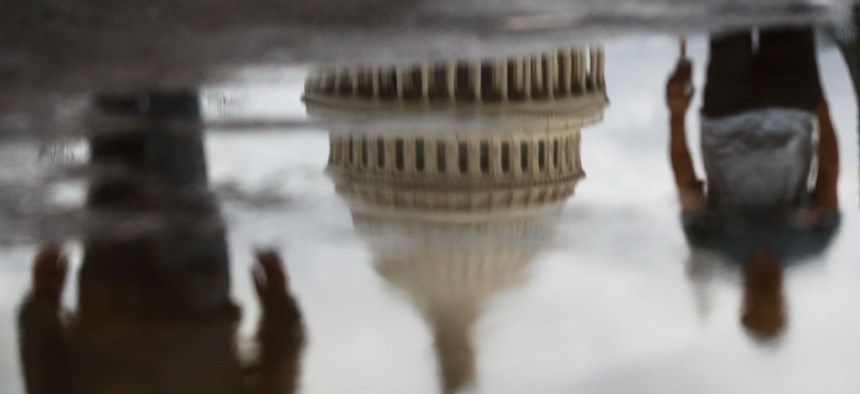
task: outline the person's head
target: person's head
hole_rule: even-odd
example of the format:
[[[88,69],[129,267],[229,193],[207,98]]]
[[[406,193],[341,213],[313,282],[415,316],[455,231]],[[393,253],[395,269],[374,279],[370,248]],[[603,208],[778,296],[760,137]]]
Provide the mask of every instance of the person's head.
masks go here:
[[[782,279],[783,274],[782,263],[778,257],[768,251],[763,250],[757,252],[746,261],[743,273],[743,306],[741,318],[741,322],[749,335],[760,343],[770,343],[780,338],[785,329],[787,320],[785,302],[782,289]]]

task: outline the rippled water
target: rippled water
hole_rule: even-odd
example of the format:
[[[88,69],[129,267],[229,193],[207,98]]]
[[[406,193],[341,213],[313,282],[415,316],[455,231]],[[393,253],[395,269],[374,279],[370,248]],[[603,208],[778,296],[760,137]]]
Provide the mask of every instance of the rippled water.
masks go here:
[[[56,51],[66,75],[48,70],[51,46],[31,46],[47,37],[23,38],[25,16],[38,5],[17,8],[17,28],[0,28],[0,78],[23,96],[0,92],[0,393],[167,393],[429,393],[433,392],[534,393],[849,393],[860,385],[853,368],[860,359],[858,266],[858,115],[851,71],[857,55],[849,7],[834,3],[583,3],[579,8],[557,2],[428,4],[327,4],[243,9],[231,18],[219,6],[179,9],[173,18],[158,17],[167,7],[157,2],[150,9],[153,20],[124,30],[114,24],[143,18],[121,7],[93,11],[78,3],[42,5],[59,13],[48,31],[68,31],[70,22],[101,15],[130,37],[128,50],[143,48],[140,32],[154,33],[151,62],[123,56],[107,36],[86,41],[105,26],[92,22],[70,38],[104,62],[103,70]],[[767,90],[766,100],[804,100],[797,52],[780,52],[781,64],[727,89],[705,73],[709,62],[740,65],[744,56],[717,58],[708,44],[729,26],[816,21],[815,56],[837,143],[831,144],[823,120],[804,108],[816,126],[794,141],[779,116],[757,126],[775,133],[761,143],[753,126],[719,144],[701,140],[703,92],[750,90],[722,105],[727,108]],[[695,91],[684,125],[693,170],[709,187],[697,201],[673,137],[665,83],[679,60],[679,34],[685,34]],[[818,179],[787,191],[796,168],[818,174]],[[726,207],[725,196],[757,199],[754,211]],[[350,9],[380,16],[376,25],[346,20]],[[759,201],[775,194],[783,197],[778,215]],[[160,40],[185,24],[189,27],[175,44]],[[754,45],[769,49],[768,29],[754,34]],[[764,84],[787,69],[786,88]],[[813,165],[799,159],[804,145],[816,153]],[[802,49],[804,35],[778,42]],[[200,44],[183,55],[178,42]],[[203,46],[202,33],[220,32]],[[11,73],[31,60],[38,67]],[[68,257],[64,279],[60,254]]]

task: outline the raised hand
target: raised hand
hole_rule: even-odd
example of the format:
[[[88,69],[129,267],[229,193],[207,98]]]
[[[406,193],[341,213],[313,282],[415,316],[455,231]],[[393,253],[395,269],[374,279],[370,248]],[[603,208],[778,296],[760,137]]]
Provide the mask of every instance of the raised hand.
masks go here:
[[[260,300],[264,302],[273,298],[284,297],[288,291],[288,287],[287,276],[283,268],[283,264],[278,253],[273,250],[260,250],[255,253],[257,262],[252,269],[252,275],[257,293]]]
[[[258,338],[260,346],[258,378],[252,381],[254,386],[250,388],[249,392],[261,394],[290,393],[296,392],[300,367],[301,353],[304,346],[305,335],[301,312],[295,300],[289,293],[288,280],[280,257],[275,250],[257,250],[256,255],[256,263],[251,271],[261,306],[262,314],[258,334]]]
[[[667,82],[666,91],[666,97],[667,105],[673,115],[681,115],[685,114],[692,100],[695,90],[692,81],[692,64],[688,58],[682,56],[678,61]]]
[[[60,248],[55,245],[43,247],[34,259],[33,274],[33,289],[35,294],[42,296],[47,296],[58,299],[63,291],[67,274],[68,264],[67,258],[63,254]]]

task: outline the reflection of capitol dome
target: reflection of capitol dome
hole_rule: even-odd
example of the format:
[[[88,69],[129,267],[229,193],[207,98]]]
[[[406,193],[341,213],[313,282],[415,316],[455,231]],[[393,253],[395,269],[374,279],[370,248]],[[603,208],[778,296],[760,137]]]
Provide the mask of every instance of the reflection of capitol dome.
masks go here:
[[[490,126],[455,134],[443,126],[438,132],[418,133],[413,130],[373,130],[373,123],[335,123],[331,126],[329,168],[339,193],[349,203],[356,229],[364,237],[376,258],[376,271],[389,282],[406,292],[431,326],[445,392],[454,392],[473,381],[475,370],[471,328],[493,296],[517,283],[545,241],[552,236],[562,207],[584,174],[580,160],[580,127],[601,120],[605,103],[602,50],[597,49],[555,52],[539,56],[471,64],[452,62],[438,66],[351,68],[316,72],[306,83],[305,101],[310,114],[327,119],[361,118],[366,120],[409,119],[430,114],[470,113],[496,121]]]
[[[460,112],[473,112],[477,106],[482,114],[502,113],[506,116],[535,114],[552,115],[558,117],[568,114],[579,114],[580,119],[590,123],[594,110],[601,111],[605,102],[603,65],[604,57],[602,47],[593,47],[588,51],[581,49],[569,49],[528,56],[489,61],[483,60],[471,62],[457,61],[425,63],[416,65],[353,67],[326,69],[312,73],[306,81],[304,98],[310,114],[327,117],[350,112],[370,115],[382,112],[396,112],[400,109],[419,109],[435,111],[456,107]]]

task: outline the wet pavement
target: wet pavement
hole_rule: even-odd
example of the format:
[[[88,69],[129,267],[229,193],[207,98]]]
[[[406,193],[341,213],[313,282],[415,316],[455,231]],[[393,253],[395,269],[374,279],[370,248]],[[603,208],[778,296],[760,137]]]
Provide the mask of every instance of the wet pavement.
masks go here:
[[[860,360],[858,260],[858,107],[852,75],[858,53],[847,14],[812,29],[799,25],[703,34],[702,29],[751,23],[735,15],[746,8],[725,3],[713,26],[665,25],[675,14],[707,15],[696,2],[670,12],[663,4],[643,5],[637,22],[593,4],[575,19],[551,2],[523,11],[513,3],[476,16],[476,3],[435,9],[401,7],[419,27],[471,26],[429,38],[426,46],[402,47],[418,37],[355,27],[358,46],[335,55],[307,44],[249,48],[248,63],[216,78],[207,73],[237,59],[219,39],[206,49],[229,54],[182,66],[165,59],[158,84],[148,77],[157,67],[107,76],[107,85],[86,89],[91,70],[81,67],[49,94],[31,76],[11,79],[18,88],[31,86],[50,108],[0,95],[0,218],[0,393],[524,393],[849,393],[860,387],[853,367]],[[758,22],[831,19],[834,8],[779,2],[746,13]],[[455,51],[451,39],[475,37],[475,54]],[[306,24],[327,31],[351,25],[336,18]],[[291,55],[276,62],[256,62],[275,49]],[[219,24],[217,17],[190,30],[189,38]],[[182,76],[199,69],[199,80]],[[377,38],[393,37],[388,47]]]

